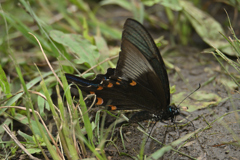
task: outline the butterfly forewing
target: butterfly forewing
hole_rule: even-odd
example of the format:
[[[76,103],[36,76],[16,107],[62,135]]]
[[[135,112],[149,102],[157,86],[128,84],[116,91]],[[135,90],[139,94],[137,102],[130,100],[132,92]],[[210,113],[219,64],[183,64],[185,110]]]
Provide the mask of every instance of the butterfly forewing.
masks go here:
[[[158,97],[158,93],[164,93],[164,92],[161,81],[148,61],[136,47],[131,43],[128,40],[124,39],[123,41],[122,39],[121,51],[119,55],[119,59],[115,73],[116,76],[122,77],[126,79],[127,80],[132,80],[136,81],[139,86],[137,87],[141,87],[146,89],[146,91],[142,92],[131,92],[137,99],[144,98],[145,102],[147,100],[149,96],[154,96],[154,101],[159,104],[158,105],[152,106],[148,105],[143,107],[140,106],[139,109],[146,109],[147,106],[151,108],[153,110],[151,111],[159,110],[157,111],[164,110],[167,106],[166,100],[164,100],[164,98],[166,99],[165,94],[159,95],[162,97]]]
[[[124,25],[124,29],[122,37],[122,41],[123,43],[126,39],[127,40],[136,47],[147,60],[149,65],[151,65],[154,71],[157,75],[159,79],[160,80],[154,80],[156,79],[146,81],[144,82],[150,83],[155,86],[159,86],[154,88],[163,88],[159,90],[154,89],[157,97],[162,101],[166,101],[167,106],[170,102],[170,96],[169,83],[167,74],[164,63],[157,47],[152,38],[145,28],[138,22],[132,19],[127,19],[127,20]],[[125,46],[122,43],[121,47],[122,51]],[[118,65],[117,68],[118,71],[121,67],[118,70]]]

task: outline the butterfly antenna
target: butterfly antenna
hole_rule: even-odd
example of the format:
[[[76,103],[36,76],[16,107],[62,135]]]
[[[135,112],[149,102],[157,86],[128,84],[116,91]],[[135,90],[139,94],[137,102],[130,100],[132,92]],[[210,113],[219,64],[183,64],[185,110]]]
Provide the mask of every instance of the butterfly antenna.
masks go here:
[[[179,107],[181,103],[189,97],[194,93],[201,88],[201,84],[199,82],[199,85],[197,89],[196,89],[187,96],[179,103],[177,107]]]

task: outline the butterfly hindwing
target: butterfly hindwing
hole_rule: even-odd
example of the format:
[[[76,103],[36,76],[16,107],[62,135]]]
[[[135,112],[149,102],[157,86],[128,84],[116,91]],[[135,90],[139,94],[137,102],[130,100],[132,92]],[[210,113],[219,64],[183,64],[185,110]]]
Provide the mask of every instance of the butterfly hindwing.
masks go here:
[[[154,111],[154,110],[146,106],[152,105],[150,106],[159,106],[158,102],[155,97],[147,88],[143,87],[135,82],[133,81],[129,81],[121,79],[117,79],[113,76],[108,79],[104,79],[99,83],[92,83],[96,81],[96,79],[92,80],[88,80],[75,76],[69,75],[71,74],[66,74],[66,76],[69,82],[73,82],[77,84],[81,90],[87,93],[92,94],[96,94],[97,98],[96,106],[97,105],[102,105],[115,106],[116,109],[121,110],[128,110],[141,109],[145,110]],[[143,93],[139,96],[138,93]]]
[[[90,80],[83,78],[75,76],[71,74],[65,74],[66,77],[68,82],[72,83],[72,82],[80,86],[80,88],[84,86],[84,87],[89,86],[93,86],[97,87],[100,83],[101,81],[105,79],[109,79],[110,76],[114,75],[115,69],[111,68],[108,68],[107,73],[105,74],[98,74],[94,80]]]

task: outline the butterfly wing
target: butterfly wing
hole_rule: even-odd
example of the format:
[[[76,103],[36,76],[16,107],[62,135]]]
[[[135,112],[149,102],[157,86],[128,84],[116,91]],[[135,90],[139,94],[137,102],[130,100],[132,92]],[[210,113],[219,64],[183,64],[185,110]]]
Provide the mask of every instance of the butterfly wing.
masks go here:
[[[108,104],[112,110],[119,109],[129,110],[140,109],[154,113],[164,112],[170,101],[169,84],[165,66],[157,47],[150,35],[140,23],[132,19],[128,19],[125,24],[122,38],[121,51],[119,55],[119,59],[115,70],[108,71],[106,75],[99,75],[93,80],[88,80],[67,74],[66,75],[68,82],[75,82],[84,91],[98,95],[96,105],[104,105]]]
[[[116,76],[125,77],[129,79],[133,79],[145,87],[150,89],[156,97],[158,97],[161,104],[160,109],[165,108],[169,105],[170,101],[170,96],[169,83],[165,65],[158,49],[152,38],[145,28],[138,22],[132,19],[127,19],[126,24],[125,22],[122,38],[121,53],[120,51],[119,59],[115,73]],[[131,50],[133,47],[128,44],[131,44],[135,46],[142,56],[136,56]],[[144,59],[144,63],[140,61]],[[143,68],[151,68],[147,70]]]

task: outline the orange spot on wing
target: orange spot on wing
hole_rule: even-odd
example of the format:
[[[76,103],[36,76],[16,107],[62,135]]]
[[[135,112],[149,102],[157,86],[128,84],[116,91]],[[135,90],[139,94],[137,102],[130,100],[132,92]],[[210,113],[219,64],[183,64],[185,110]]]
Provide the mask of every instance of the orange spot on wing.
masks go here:
[[[97,90],[102,90],[104,88],[102,86],[98,86]]]
[[[109,105],[109,107],[110,107],[112,111],[117,110],[117,107],[113,105]]]
[[[109,83],[107,87],[109,88],[113,87],[113,84],[111,83]]]
[[[117,79],[119,81],[123,81],[121,79]]]
[[[137,83],[136,82],[132,80],[133,81],[129,84],[132,86],[135,86]]]
[[[103,104],[103,99],[99,97],[97,97],[97,102],[94,104],[99,105]]]
[[[118,85],[120,85],[120,83],[118,82],[115,83]]]
[[[90,94],[95,94],[95,92],[91,91],[90,90]]]

